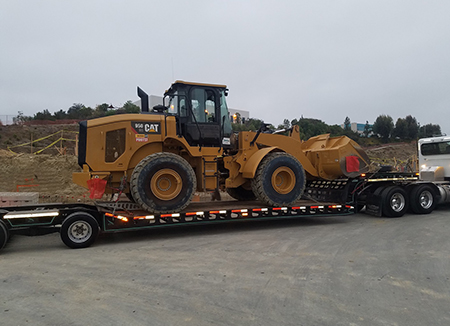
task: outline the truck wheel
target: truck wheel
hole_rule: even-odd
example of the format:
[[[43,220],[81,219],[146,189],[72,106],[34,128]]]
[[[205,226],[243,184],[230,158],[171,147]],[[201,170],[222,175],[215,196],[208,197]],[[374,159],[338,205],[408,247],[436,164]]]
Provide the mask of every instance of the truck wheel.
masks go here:
[[[256,199],[256,197],[251,188],[249,189],[245,189],[247,188],[242,185],[236,188],[227,188],[226,190],[229,195],[235,199],[239,201],[251,201]]]
[[[270,206],[290,206],[300,199],[305,187],[305,172],[300,162],[290,154],[282,152],[275,152],[267,155],[262,161],[258,167],[255,177],[251,183],[253,192],[257,199],[265,203]]]
[[[135,168],[131,176],[130,187],[132,196],[139,205],[146,210],[155,213],[171,213],[180,211],[187,207],[191,201],[196,188],[196,176],[193,169],[187,161],[178,155],[171,153],[166,153],[163,152],[150,155],[143,159]]]
[[[436,205],[436,201],[435,194],[434,190],[428,185],[417,185],[411,190],[410,197],[410,203],[411,209],[414,213],[419,214],[427,214],[431,213],[434,209]]]
[[[0,250],[3,249],[6,244],[8,240],[9,234],[9,232],[4,222],[0,220]]]
[[[62,240],[68,247],[73,248],[84,248],[90,246],[96,239],[99,233],[99,226],[97,221],[91,214],[84,212],[76,212],[69,215],[63,222],[60,231],[60,235]]]
[[[408,197],[406,191],[400,187],[396,186],[391,186],[384,189],[381,193],[382,213],[387,217],[399,217],[403,216],[408,209]]]

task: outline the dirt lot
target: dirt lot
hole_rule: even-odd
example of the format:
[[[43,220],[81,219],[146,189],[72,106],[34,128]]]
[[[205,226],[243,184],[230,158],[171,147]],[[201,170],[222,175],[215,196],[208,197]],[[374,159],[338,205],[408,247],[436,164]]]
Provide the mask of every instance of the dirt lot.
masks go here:
[[[307,217],[266,221],[248,220],[207,225],[183,226],[102,235],[92,247],[76,250],[69,249],[62,244],[57,233],[32,237],[15,234],[0,254],[0,325],[208,325],[353,326],[450,326],[450,255],[449,218],[450,208],[446,207],[427,215],[407,215],[398,219],[379,218],[361,214],[339,217]]]

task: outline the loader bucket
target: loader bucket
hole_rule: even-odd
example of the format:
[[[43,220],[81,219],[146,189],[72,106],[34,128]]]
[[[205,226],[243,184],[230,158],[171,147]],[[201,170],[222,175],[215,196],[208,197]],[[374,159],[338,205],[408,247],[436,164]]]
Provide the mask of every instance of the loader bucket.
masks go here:
[[[332,137],[328,134],[325,134],[313,137],[302,143],[302,150],[315,167],[318,173],[320,178],[327,180],[331,180],[343,177],[352,178],[369,171],[370,159],[364,151],[356,142],[345,136],[336,137]]]

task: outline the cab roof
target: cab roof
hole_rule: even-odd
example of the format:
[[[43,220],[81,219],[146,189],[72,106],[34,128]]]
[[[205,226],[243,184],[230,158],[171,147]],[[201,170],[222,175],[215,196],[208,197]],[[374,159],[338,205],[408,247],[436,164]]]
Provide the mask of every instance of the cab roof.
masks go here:
[[[222,88],[226,89],[227,87],[226,85],[214,84],[205,83],[191,82],[179,80],[176,80],[171,86],[168,91],[167,89],[165,92],[166,93],[171,89],[175,87],[180,84],[185,85],[190,85],[208,87],[218,88]]]

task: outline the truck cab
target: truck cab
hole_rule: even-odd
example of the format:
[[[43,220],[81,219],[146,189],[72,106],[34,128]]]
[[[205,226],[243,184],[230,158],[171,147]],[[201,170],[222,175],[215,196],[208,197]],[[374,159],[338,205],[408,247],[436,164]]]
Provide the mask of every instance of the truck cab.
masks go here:
[[[418,155],[420,170],[420,179],[426,181],[450,181],[450,136],[443,136],[439,137],[435,137],[420,139],[418,142]]]

